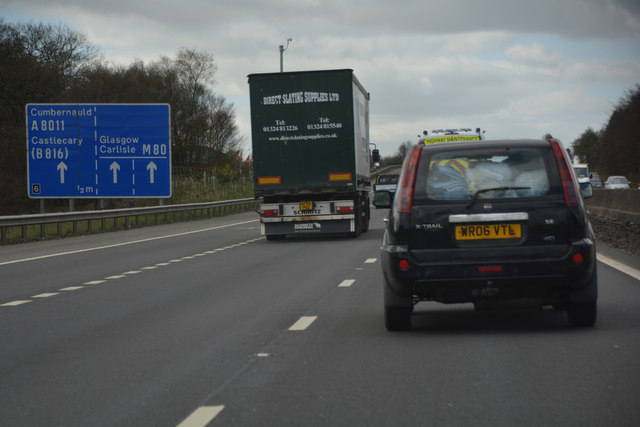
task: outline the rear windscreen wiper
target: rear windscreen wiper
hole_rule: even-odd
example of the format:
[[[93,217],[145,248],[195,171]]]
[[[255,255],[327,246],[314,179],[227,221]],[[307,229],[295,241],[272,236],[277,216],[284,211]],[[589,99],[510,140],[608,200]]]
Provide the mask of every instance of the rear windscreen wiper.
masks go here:
[[[467,206],[467,209],[471,208],[476,201],[479,195],[479,194],[494,191],[518,190],[528,190],[532,188],[530,187],[514,186],[505,186],[501,187],[495,187],[491,188],[481,189],[475,192],[470,202]]]

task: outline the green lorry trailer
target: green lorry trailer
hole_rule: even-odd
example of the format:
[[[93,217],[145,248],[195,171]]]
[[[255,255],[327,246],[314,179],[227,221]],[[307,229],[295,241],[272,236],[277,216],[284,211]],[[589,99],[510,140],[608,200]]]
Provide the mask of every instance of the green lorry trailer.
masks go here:
[[[370,215],[369,191],[371,191],[369,137],[369,95],[350,69],[271,73],[249,75],[255,197],[261,200],[260,210],[261,232],[269,240],[280,239],[287,235],[301,235],[335,233],[350,233],[353,237],[368,230]]]

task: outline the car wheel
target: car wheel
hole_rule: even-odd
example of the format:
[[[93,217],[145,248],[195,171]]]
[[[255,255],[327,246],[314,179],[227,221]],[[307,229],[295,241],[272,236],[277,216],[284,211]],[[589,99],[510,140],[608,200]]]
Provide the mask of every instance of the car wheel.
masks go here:
[[[412,308],[397,308],[385,307],[385,325],[387,330],[392,331],[396,331],[409,330],[411,327],[411,316]]]
[[[573,326],[584,327],[589,327],[595,324],[597,316],[597,304],[596,300],[591,302],[581,303],[574,303],[569,306],[567,310],[567,313],[569,324]]]

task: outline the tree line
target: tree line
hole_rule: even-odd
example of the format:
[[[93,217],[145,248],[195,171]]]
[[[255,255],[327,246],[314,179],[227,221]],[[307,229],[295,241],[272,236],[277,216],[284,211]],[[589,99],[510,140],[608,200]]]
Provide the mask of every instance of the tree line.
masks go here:
[[[215,175],[217,170],[250,172],[250,164],[243,159],[240,149],[242,140],[235,122],[234,108],[226,99],[210,90],[218,67],[212,55],[191,49],[182,49],[173,57],[164,56],[150,63],[137,60],[128,65],[117,65],[104,61],[97,47],[89,43],[85,35],[63,26],[38,23],[7,23],[0,17],[0,215],[21,212],[34,204],[27,198],[26,131],[25,105],[31,103],[168,103],[171,107],[171,135],[173,175],[198,177],[204,174]]]
[[[610,175],[623,175],[634,182],[640,182],[640,85],[636,85],[633,89],[629,90],[615,107],[607,123],[600,129],[587,128],[573,143],[574,152],[581,162],[589,163],[590,170],[598,172],[603,179]]]

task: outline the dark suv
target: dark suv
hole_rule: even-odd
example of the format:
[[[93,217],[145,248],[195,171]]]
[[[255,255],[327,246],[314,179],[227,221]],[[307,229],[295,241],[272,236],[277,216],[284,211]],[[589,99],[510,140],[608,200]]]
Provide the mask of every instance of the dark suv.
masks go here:
[[[546,139],[442,143],[415,146],[405,159],[383,240],[382,255],[385,323],[388,330],[410,329],[413,306],[419,301],[435,301],[443,303],[474,303],[476,308],[519,307],[525,308],[550,306],[567,311],[569,324],[590,327],[596,322],[597,304],[597,280],[595,239],[583,205],[581,194],[566,151],[558,140],[547,135]],[[377,207],[391,207],[391,197],[376,200]],[[582,193],[583,197],[591,197],[591,186]]]

